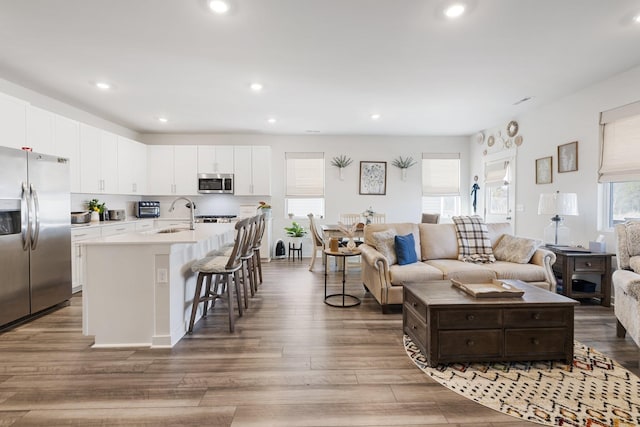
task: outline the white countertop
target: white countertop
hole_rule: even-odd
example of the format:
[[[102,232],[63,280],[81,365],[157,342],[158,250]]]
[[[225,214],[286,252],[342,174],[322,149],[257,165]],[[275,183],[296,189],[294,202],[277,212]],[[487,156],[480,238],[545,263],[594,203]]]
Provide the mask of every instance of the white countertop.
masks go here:
[[[158,228],[152,230],[126,233],[82,241],[83,245],[108,245],[131,244],[165,244],[188,243],[194,243],[209,239],[234,230],[236,224],[230,223],[195,223],[195,230],[189,230],[188,220],[184,225]],[[166,229],[175,229],[180,231],[170,233],[164,233],[158,232]]]
[[[134,223],[150,221],[169,222],[184,222],[188,224],[190,220],[189,218],[138,218],[133,217],[123,220],[104,221],[96,222],[91,222],[84,224],[71,224],[71,229],[93,228],[97,228],[114,225]]]

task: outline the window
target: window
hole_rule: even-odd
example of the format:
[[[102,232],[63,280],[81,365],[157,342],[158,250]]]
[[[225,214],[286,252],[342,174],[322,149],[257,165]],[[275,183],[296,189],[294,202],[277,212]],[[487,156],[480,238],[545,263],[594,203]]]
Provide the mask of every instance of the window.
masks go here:
[[[601,113],[601,140],[599,182],[604,184],[605,204],[605,223],[610,229],[616,223],[623,222],[628,219],[640,219],[640,164],[638,160],[640,156],[640,101],[612,110]]]
[[[423,153],[422,160],[422,213],[440,213],[441,220],[449,218],[460,214],[461,210],[460,185],[460,158],[459,153]]]
[[[312,213],[316,216],[324,216],[325,209],[324,198],[324,153],[316,153],[290,152],[285,154],[286,160],[286,180],[285,209],[287,214],[293,214],[294,218],[306,217],[308,213]]]

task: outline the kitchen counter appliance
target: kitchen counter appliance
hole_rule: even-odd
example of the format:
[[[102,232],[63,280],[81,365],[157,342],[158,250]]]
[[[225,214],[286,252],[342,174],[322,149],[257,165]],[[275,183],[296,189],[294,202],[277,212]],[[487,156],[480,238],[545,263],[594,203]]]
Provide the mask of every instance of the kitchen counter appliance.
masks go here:
[[[121,221],[126,219],[125,209],[116,209],[114,210],[108,210],[108,217],[110,221]]]
[[[135,213],[137,218],[156,218],[160,217],[160,201],[139,201],[135,203]]]
[[[0,327],[68,300],[71,296],[71,241],[69,168],[68,159],[0,146],[0,270],[2,274],[0,281]]]

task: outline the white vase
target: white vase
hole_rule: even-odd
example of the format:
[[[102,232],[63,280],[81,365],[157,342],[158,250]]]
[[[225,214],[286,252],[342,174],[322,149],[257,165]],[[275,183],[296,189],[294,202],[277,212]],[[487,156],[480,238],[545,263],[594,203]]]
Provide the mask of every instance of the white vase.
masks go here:
[[[95,223],[101,222],[100,221],[100,219],[99,212],[95,211],[92,211],[90,217],[90,222]]]
[[[401,168],[401,179],[402,181],[406,181],[407,173],[407,169],[405,168]]]
[[[343,172],[344,168],[339,168],[339,178],[340,180],[344,180]]]
[[[352,250],[356,248],[356,244],[352,237],[350,237],[346,245],[347,249]]]

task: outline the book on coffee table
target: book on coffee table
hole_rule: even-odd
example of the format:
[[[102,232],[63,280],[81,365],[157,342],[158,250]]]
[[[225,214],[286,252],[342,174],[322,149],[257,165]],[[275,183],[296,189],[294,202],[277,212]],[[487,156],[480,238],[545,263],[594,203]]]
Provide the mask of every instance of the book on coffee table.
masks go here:
[[[491,283],[467,284],[451,279],[452,286],[460,289],[470,295],[477,298],[491,298],[520,297],[524,295],[524,291],[510,283],[506,283],[506,281],[496,280]]]

